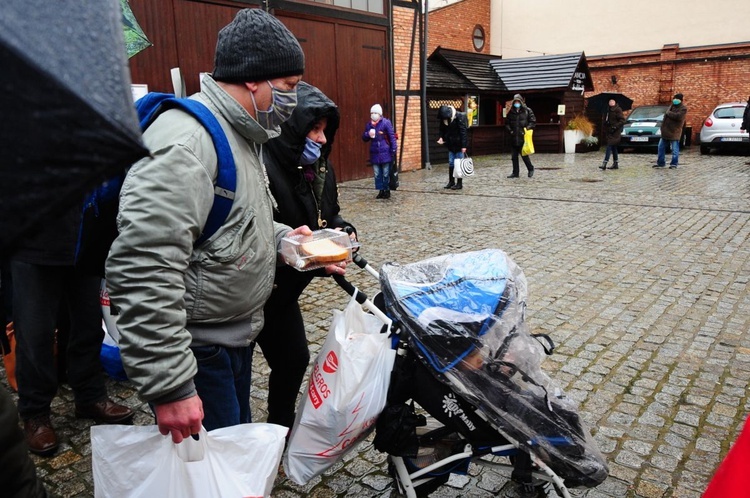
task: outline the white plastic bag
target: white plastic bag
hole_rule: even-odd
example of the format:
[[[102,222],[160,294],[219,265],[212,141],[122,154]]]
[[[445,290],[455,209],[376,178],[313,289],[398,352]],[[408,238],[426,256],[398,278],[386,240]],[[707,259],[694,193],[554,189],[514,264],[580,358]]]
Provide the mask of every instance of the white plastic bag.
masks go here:
[[[313,365],[307,391],[300,404],[284,461],[286,475],[298,484],[304,484],[332,466],[368,434],[384,407],[395,357],[395,351],[391,349],[388,334],[380,333],[383,323],[373,315],[365,313],[353,297],[344,311],[334,311],[333,321],[327,338]]]
[[[91,427],[92,460],[95,494],[97,498],[111,497],[115,498],[134,497],[187,498],[262,497],[269,496],[275,479],[283,450],[286,428],[272,424],[252,423],[217,429],[208,433],[202,428],[197,442],[190,437],[178,444],[173,443],[170,436],[161,435],[156,426],[101,425]]]

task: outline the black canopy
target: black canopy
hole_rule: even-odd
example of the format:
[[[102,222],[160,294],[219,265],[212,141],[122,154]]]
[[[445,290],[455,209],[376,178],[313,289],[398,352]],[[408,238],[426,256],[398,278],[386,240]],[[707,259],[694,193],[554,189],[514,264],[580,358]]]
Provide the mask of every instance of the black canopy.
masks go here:
[[[630,110],[632,108],[633,100],[621,93],[604,92],[592,96],[587,99],[587,103],[588,109],[596,111],[603,114],[607,112],[609,100],[614,99],[619,107],[624,111]]]
[[[40,220],[53,221],[53,215],[81,200],[87,190],[149,153],[142,144],[131,93],[119,0],[102,0],[94,3],[77,0],[4,0],[0,20],[0,105],[3,114],[0,120],[0,180],[0,250],[8,248],[14,239]]]

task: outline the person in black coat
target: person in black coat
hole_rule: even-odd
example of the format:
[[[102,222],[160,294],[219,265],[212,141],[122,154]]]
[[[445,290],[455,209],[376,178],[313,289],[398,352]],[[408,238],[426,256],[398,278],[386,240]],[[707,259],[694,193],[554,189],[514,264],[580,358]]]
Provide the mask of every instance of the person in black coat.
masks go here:
[[[748,97],[748,99],[746,107],[743,114],[743,120],[741,126],[741,130],[746,132],[750,131],[750,97]],[[746,163],[750,165],[750,162]]]
[[[513,98],[511,108],[506,117],[506,129],[510,136],[511,143],[513,172],[508,178],[519,178],[519,162],[518,158],[521,152],[524,142],[524,137],[526,129],[533,129],[536,123],[536,119],[532,109],[526,106],[524,100],[520,94],[516,94]],[[528,177],[532,177],[534,173],[534,168],[529,157],[521,155],[522,159],[528,170]]]
[[[613,159],[613,164],[609,169],[618,169],[618,152],[617,148],[620,144],[622,131],[626,121],[622,109],[616,103],[615,99],[610,99],[608,103],[609,105],[608,110],[605,116],[604,124],[606,136],[606,141],[607,145],[604,158],[602,164],[599,168],[603,170],[607,169],[607,165],[611,152]]]
[[[455,159],[459,159],[465,157],[468,140],[468,120],[465,112],[457,112],[453,106],[441,106],[438,111],[439,127],[439,138],[437,143],[444,145],[448,148],[449,154],[449,181],[443,188],[457,190],[462,189],[462,178],[454,179],[453,175]]]
[[[265,144],[263,150],[271,191],[278,205],[273,217],[277,222],[298,226],[307,225],[313,230],[328,228],[342,229],[351,228],[351,238],[356,241],[356,230],[341,217],[334,169],[328,159],[340,119],[337,106],[317,88],[301,81],[297,86],[298,104],[290,119],[281,126],[281,135]],[[271,369],[268,391],[268,422],[291,427],[294,421],[296,400],[310,357],[302,315],[298,302],[299,296],[314,277],[327,275],[323,269],[301,272],[285,265],[277,268],[273,291],[264,308],[265,326],[256,339]]]

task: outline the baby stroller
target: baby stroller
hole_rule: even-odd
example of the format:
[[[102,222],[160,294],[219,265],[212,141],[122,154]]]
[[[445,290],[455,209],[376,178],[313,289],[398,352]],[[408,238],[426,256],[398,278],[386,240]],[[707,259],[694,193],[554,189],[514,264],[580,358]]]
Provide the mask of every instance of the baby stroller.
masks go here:
[[[397,357],[391,380],[387,404],[376,424],[375,448],[389,454],[389,468],[400,492],[411,498],[428,495],[449,479],[451,473],[466,473],[470,463],[506,469],[523,490],[531,494],[552,486],[560,496],[569,497],[568,488],[597,486],[609,475],[606,463],[576,411],[576,407],[539,367],[544,356],[551,354],[555,346],[547,335],[531,335],[524,318],[526,303],[526,281],[521,269],[502,250],[487,250],[441,256],[406,265],[386,263],[378,275],[359,254],[354,262],[379,278],[381,290],[373,304],[392,319]],[[338,282],[352,295],[355,288],[341,277]],[[415,409],[415,402],[431,416],[430,422]]]

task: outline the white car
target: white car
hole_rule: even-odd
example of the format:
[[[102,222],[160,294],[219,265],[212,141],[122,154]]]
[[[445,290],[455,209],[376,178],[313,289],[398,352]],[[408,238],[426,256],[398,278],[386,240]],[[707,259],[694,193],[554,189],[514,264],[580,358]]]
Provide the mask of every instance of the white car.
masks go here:
[[[740,129],[746,104],[742,102],[735,102],[718,105],[705,120],[701,129],[699,136],[701,154],[709,154],[712,149],[726,149],[750,144],[750,136],[747,130],[741,131]]]

